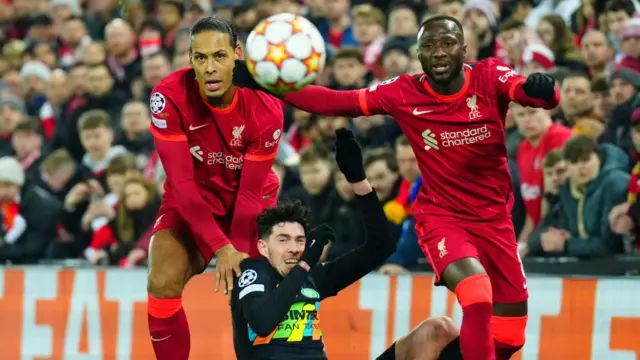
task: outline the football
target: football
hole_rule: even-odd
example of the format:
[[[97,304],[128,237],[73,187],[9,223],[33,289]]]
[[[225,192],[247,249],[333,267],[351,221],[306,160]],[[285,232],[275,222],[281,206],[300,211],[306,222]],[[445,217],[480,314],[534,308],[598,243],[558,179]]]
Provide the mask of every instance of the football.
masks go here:
[[[249,35],[246,42],[246,63],[249,71],[257,82],[266,89],[275,94],[281,94],[302,89],[306,85],[314,82],[325,65],[326,57],[325,43],[323,37],[314,25],[304,17],[286,13],[272,16],[260,22]]]

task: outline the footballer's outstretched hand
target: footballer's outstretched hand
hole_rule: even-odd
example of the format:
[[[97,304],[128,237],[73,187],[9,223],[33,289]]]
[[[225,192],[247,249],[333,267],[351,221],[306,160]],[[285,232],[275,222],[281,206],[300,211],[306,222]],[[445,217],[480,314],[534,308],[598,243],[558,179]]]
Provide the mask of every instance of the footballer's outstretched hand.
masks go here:
[[[555,82],[554,78],[547,74],[543,73],[534,73],[528,76],[524,84],[522,84],[522,89],[526,95],[535,98],[547,101],[552,100],[555,96]]]
[[[306,240],[305,249],[299,261],[303,261],[312,268],[317,264],[321,257],[325,246],[330,242],[335,241],[335,232],[331,227],[325,224],[322,224],[307,233]]]
[[[246,64],[245,60],[235,60],[235,64],[233,72],[233,84],[239,87],[245,88],[249,88],[254,90],[267,91],[259,85],[255,80],[249,71]]]
[[[357,183],[366,179],[365,170],[364,170],[362,150],[351,131],[347,129],[338,129],[336,132],[335,148],[337,165],[349,183]]]
[[[242,272],[240,266],[240,262],[248,257],[248,254],[239,252],[230,244],[222,247],[216,253],[216,269],[215,292],[219,292],[220,284],[223,283],[224,287],[224,294],[231,294],[234,282],[234,271],[236,276],[240,276]]]

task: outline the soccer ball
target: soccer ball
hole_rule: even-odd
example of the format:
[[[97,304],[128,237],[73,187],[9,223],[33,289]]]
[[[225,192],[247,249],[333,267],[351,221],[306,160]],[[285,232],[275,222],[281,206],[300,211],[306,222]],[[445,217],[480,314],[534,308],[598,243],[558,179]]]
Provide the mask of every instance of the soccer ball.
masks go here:
[[[275,94],[284,94],[290,91],[300,90],[308,84],[313,83],[325,65],[326,53],[324,40],[320,33],[313,24],[303,17],[285,13],[272,16],[260,22],[249,35],[246,42],[246,63],[249,71],[257,82],[266,89]]]

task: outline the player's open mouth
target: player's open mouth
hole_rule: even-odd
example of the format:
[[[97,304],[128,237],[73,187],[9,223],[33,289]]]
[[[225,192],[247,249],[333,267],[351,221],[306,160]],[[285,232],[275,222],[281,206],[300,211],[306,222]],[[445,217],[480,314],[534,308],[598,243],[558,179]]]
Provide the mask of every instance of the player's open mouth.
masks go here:
[[[296,265],[299,261],[299,259],[287,259],[286,261],[285,259],[285,264],[290,265]]]
[[[444,73],[448,70],[450,66],[448,65],[443,64],[439,64],[437,65],[433,65],[432,69],[433,67],[434,72],[439,73]]]
[[[216,91],[220,89],[221,85],[221,81],[219,80],[207,80],[206,83],[206,87],[208,91]]]

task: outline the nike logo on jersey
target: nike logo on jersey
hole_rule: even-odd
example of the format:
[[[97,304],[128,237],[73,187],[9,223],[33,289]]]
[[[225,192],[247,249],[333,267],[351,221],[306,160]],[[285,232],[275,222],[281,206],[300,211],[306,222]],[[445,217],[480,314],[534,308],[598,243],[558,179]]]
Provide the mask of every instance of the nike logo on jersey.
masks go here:
[[[313,239],[310,246],[311,247],[315,244],[316,240],[314,239]]]
[[[417,116],[429,113],[430,113],[434,110],[431,110],[419,111],[418,108],[414,108],[413,112],[414,113],[412,114]]]
[[[157,342],[165,340],[171,337],[171,335],[170,335],[168,336],[167,336],[163,338],[157,338],[151,337],[151,341],[153,342]]]
[[[204,124],[202,125],[196,126],[190,125],[189,128],[190,131],[196,130],[207,126],[210,124]]]

